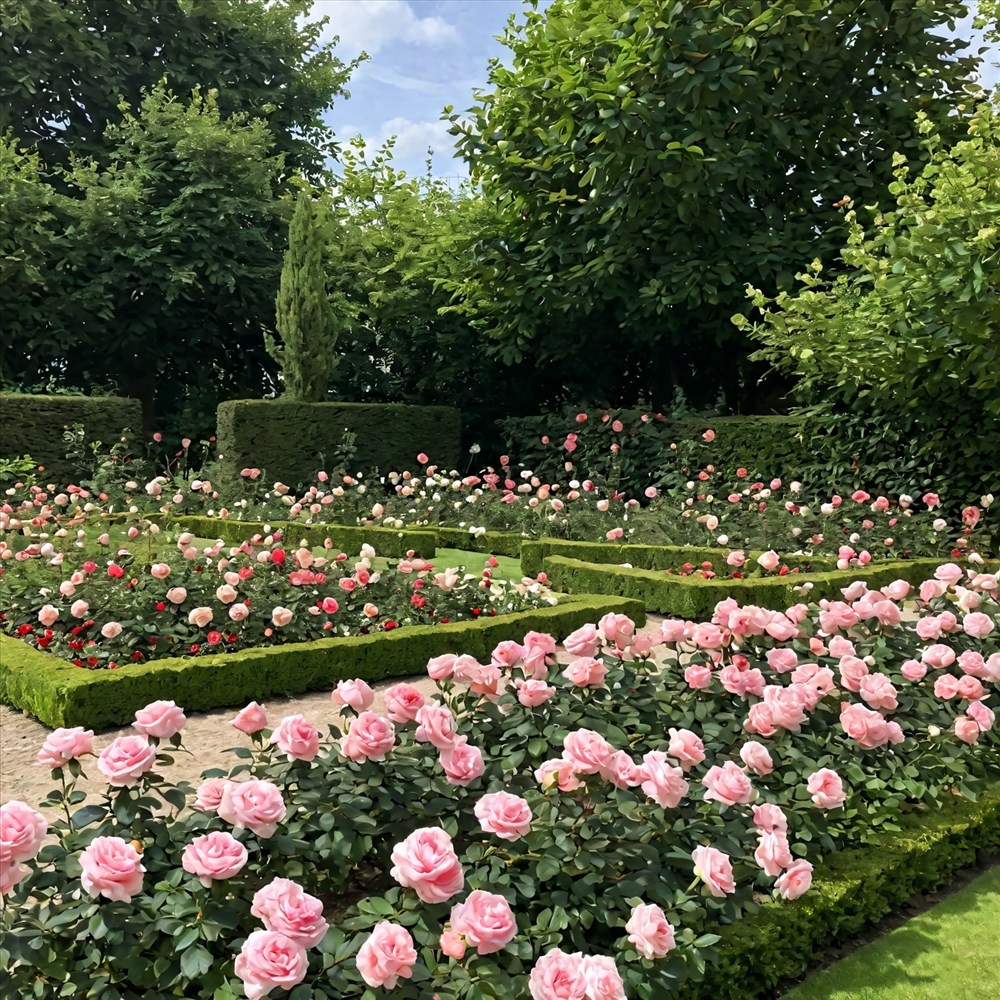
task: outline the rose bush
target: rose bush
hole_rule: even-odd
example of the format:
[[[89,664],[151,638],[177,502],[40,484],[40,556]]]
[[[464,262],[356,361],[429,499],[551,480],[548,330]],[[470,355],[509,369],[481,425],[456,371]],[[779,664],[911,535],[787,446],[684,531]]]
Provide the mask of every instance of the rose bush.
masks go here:
[[[60,783],[43,804],[47,817],[23,803],[8,803],[1,814],[6,963],[15,989],[26,995],[249,997],[360,997],[379,986],[398,996],[467,1000],[480,997],[665,997],[687,978],[699,979],[727,925],[757,906],[763,894],[789,901],[809,891],[813,867],[830,853],[896,827],[902,814],[935,810],[954,796],[973,795],[1000,766],[1000,741],[989,701],[1000,684],[998,576],[942,568],[919,588],[850,586],[839,600],[772,610],[721,601],[709,623],[666,622],[655,642],[640,641],[621,615],[610,615],[567,639],[567,647],[599,659],[606,673],[592,684],[575,684],[548,637],[535,634],[497,648],[489,665],[466,656],[438,657],[428,665],[438,692],[420,705],[407,690],[394,692],[395,721],[374,713],[361,685],[339,691],[316,755],[293,753],[281,746],[306,720],[269,720],[253,705],[232,721],[252,742],[235,748],[232,769],[208,771],[199,789],[174,786],[166,775],[183,734],[132,737],[114,753],[130,782],[109,781],[106,796],[90,804],[75,782],[92,747],[84,734],[53,734],[39,756]],[[542,681],[554,691],[543,701],[518,697],[525,684]],[[142,718],[171,716],[169,706],[154,706]]]

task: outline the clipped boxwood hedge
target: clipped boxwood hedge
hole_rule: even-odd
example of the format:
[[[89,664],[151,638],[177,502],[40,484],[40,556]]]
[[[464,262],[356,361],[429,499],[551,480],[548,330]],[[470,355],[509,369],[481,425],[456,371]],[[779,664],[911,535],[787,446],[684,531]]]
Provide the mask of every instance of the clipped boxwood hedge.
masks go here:
[[[563,600],[557,605],[509,615],[441,625],[417,626],[365,636],[335,638],[187,658],[168,658],[112,670],[90,671],[32,647],[15,638],[0,634],[0,701],[27,711],[50,727],[83,725],[95,729],[128,723],[139,708],[156,699],[170,699],[193,711],[245,704],[251,700],[329,688],[342,678],[360,678],[373,681],[422,673],[429,658],[449,652],[462,652],[486,660],[498,641],[521,638],[528,630],[545,631],[561,637],[610,611],[628,614],[641,625],[645,620],[644,608],[636,601],[581,594]]]
[[[414,468],[417,454],[424,452],[439,466],[452,469],[459,460],[461,418],[459,410],[445,406],[412,406],[396,404],[337,403],[298,403],[279,400],[234,400],[221,403],[217,410],[217,432],[223,479],[236,479],[243,467],[260,467],[271,481],[282,481],[291,486],[313,481],[317,471],[330,464],[346,430],[355,433],[353,471],[368,471],[376,468],[383,472]]]
[[[220,539],[229,545],[237,545],[257,534],[265,535],[265,525],[269,534],[280,531],[285,542],[293,545],[304,539],[309,547],[321,547],[326,538],[330,538],[335,548],[350,554],[357,554],[365,543],[370,544],[379,556],[403,557],[411,550],[427,560],[435,555],[435,530],[373,528],[332,524],[309,525],[292,521],[251,522],[233,519],[183,514],[175,519],[153,513],[148,519],[164,523],[176,522],[180,530],[188,531],[202,538]]]
[[[840,591],[858,579],[864,579],[872,589],[879,588],[899,579],[918,584],[932,575],[941,560],[927,559],[872,564],[863,568],[855,567],[845,571],[829,571],[769,577],[706,580],[696,575],[685,577],[671,576],[655,571],[597,564],[555,555],[547,558],[544,565],[551,586],[564,593],[601,593],[641,600],[649,612],[674,615],[699,620],[710,617],[717,603],[732,596],[740,603],[773,608],[784,608],[803,601],[840,597]],[[806,597],[794,590],[806,582],[813,584]]]
[[[41,475],[43,482],[54,482],[62,485],[76,481],[85,470],[77,467],[65,458],[64,427],[74,424],[83,424],[88,442],[102,441],[108,444],[117,440],[125,427],[137,432],[142,428],[141,406],[138,400],[117,397],[51,396],[2,392],[0,396],[0,458],[9,459],[29,455],[46,470]]]
[[[546,557],[560,555],[591,563],[618,565],[626,563],[637,569],[656,570],[677,569],[684,563],[700,564],[708,561],[717,572],[727,569],[725,560],[729,550],[715,547],[621,544],[610,542],[589,542],[552,538],[541,538],[537,540],[525,540],[521,547],[522,572],[535,578],[545,567]],[[829,556],[801,557],[801,562],[807,562],[816,570],[835,570],[837,561]],[[795,563],[797,556],[784,556],[788,562]],[[755,559],[759,552],[750,552],[749,559]]]
[[[797,901],[763,905],[760,910],[723,929],[718,964],[710,965],[702,982],[685,984],[677,993],[679,1000],[755,1000],[776,995],[777,987],[810,971],[831,947],[857,936],[914,895],[935,889],[957,871],[1000,850],[1000,785],[993,784],[974,802],[960,798],[936,811],[905,814],[900,819],[901,832],[880,834],[877,843],[832,854],[815,868],[812,888]]]
[[[488,532],[484,535],[477,537],[469,533],[468,529],[439,527],[433,529],[436,533],[437,544],[442,547],[506,556],[516,558],[522,555],[522,545],[528,541],[525,537],[513,533]]]

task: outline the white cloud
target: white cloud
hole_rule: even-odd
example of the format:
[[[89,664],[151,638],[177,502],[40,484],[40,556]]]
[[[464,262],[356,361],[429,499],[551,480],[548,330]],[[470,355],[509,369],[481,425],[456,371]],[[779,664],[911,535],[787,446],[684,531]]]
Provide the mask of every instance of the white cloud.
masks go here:
[[[363,50],[371,54],[390,43],[397,42],[430,47],[440,47],[460,42],[460,35],[454,25],[438,16],[418,17],[407,0],[314,0],[311,21],[324,16],[330,19],[323,32],[324,41],[338,34],[341,40],[339,54],[343,57],[350,57]]]
[[[339,141],[345,144],[352,137],[361,134],[365,140],[367,153],[371,156],[390,136],[396,136],[393,157],[396,166],[414,172],[422,173],[429,148],[433,151],[436,172],[444,171],[448,176],[463,176],[468,172],[464,164],[454,159],[454,138],[448,134],[449,123],[445,121],[413,121],[404,117],[395,117],[384,121],[374,133],[361,126],[347,124],[337,129]]]

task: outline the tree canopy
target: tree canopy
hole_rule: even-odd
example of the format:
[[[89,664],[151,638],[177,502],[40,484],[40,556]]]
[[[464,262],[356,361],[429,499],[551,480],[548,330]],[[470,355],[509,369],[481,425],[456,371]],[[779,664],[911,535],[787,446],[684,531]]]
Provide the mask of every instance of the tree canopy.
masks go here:
[[[955,0],[918,0],[902,5],[883,0],[655,0],[637,5],[622,0],[557,0],[543,12],[530,11],[504,33],[511,64],[493,63],[490,84],[466,117],[452,115],[453,131],[475,181],[497,206],[504,225],[479,245],[476,265],[454,289],[493,352],[509,362],[528,357],[557,360],[568,368],[600,361],[603,395],[616,402],[667,395],[679,383],[697,400],[710,399],[723,384],[733,404],[753,377],[744,364],[748,346],[729,321],[748,281],[771,292],[790,287],[803,261],[834,256],[845,234],[836,206],[846,194],[867,205],[885,199],[897,152],[918,166],[925,156],[914,121],[917,109],[951,135],[961,123],[949,117],[977,63],[961,53],[966,44],[942,32],[967,10]]]

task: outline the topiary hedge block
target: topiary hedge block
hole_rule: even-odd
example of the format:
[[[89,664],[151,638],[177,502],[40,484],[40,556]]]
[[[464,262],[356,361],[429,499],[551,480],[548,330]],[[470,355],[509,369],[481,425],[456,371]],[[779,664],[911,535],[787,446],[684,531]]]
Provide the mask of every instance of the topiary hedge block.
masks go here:
[[[49,726],[104,728],[129,723],[137,710],[155,699],[171,699],[191,711],[243,705],[252,700],[330,688],[340,679],[357,678],[373,681],[422,673],[431,657],[458,651],[486,660],[496,644],[505,639],[519,639],[530,630],[550,632],[559,638],[611,611],[629,614],[639,625],[645,622],[645,610],[637,601],[588,595],[567,597],[557,605],[510,615],[430,626],[413,626],[375,635],[335,638],[187,658],[170,658],[109,670],[89,671],[26,644],[16,638],[0,634],[0,701],[25,710]]]
[[[488,532],[484,535],[474,536],[465,529],[439,527],[435,529],[437,544],[444,548],[451,548],[516,558],[522,555],[522,544],[528,540],[524,536],[508,533]]]
[[[351,462],[352,471],[366,472],[375,469],[385,472],[413,468],[418,453],[425,452],[434,464],[451,469],[459,460],[461,421],[459,410],[444,406],[410,406],[395,404],[336,403],[296,403],[280,400],[234,400],[221,403],[217,410],[217,433],[223,478],[238,479],[240,469],[259,466],[269,478],[293,486],[313,481],[318,470],[330,465],[347,429],[355,434],[356,453]]]
[[[676,994],[679,1000],[747,1000],[775,996],[778,987],[814,968],[829,949],[871,927],[912,896],[938,887],[957,871],[1000,849],[1000,786],[992,785],[974,801],[960,798],[938,810],[909,813],[900,818],[901,832],[882,834],[875,844],[832,854],[816,866],[811,890],[794,902],[765,904],[758,912],[720,929],[719,962],[708,967],[703,981],[683,985]]]
[[[525,540],[521,546],[522,569],[525,574],[534,577],[545,568],[545,561],[548,556],[560,555],[591,563],[618,565],[626,563],[637,569],[657,570],[676,569],[688,562],[699,565],[708,561],[716,572],[728,570],[725,560],[729,550],[715,547],[618,544],[610,542],[587,542],[553,538],[542,538],[535,541]],[[789,555],[783,557],[786,561],[807,563],[816,571],[835,570],[836,559],[820,556],[798,557]],[[753,561],[761,552],[749,552],[747,557]]]
[[[550,586],[564,593],[605,593],[640,600],[650,612],[674,615],[693,620],[708,619],[717,603],[729,597],[735,598],[740,604],[782,609],[803,601],[841,598],[841,589],[862,578],[873,590],[900,579],[915,585],[932,576],[940,561],[928,559],[872,564],[867,567],[846,570],[796,574],[780,577],[706,580],[697,576],[677,577],[654,571],[595,564],[554,554],[544,561]],[[812,585],[806,594],[795,590],[805,584]]]
[[[436,550],[434,529],[423,530],[376,528],[330,524],[309,525],[296,522],[253,522],[183,514],[176,519],[178,528],[202,538],[217,538],[231,545],[237,545],[257,534],[263,535],[280,532],[285,544],[295,545],[303,539],[309,548],[322,547],[327,538],[331,539],[335,550],[357,555],[364,543],[369,543],[380,557],[403,557],[410,551],[425,559],[433,558]],[[153,514],[148,518],[163,523],[171,521],[166,516]]]
[[[118,439],[125,427],[139,432],[142,427],[141,405],[138,400],[116,397],[48,396],[0,392],[0,458],[10,459],[29,454],[44,470],[41,477],[43,482],[53,482],[61,486],[73,482],[89,470],[77,467],[65,458],[64,427],[74,424],[83,424],[89,444],[99,441],[110,444]]]

